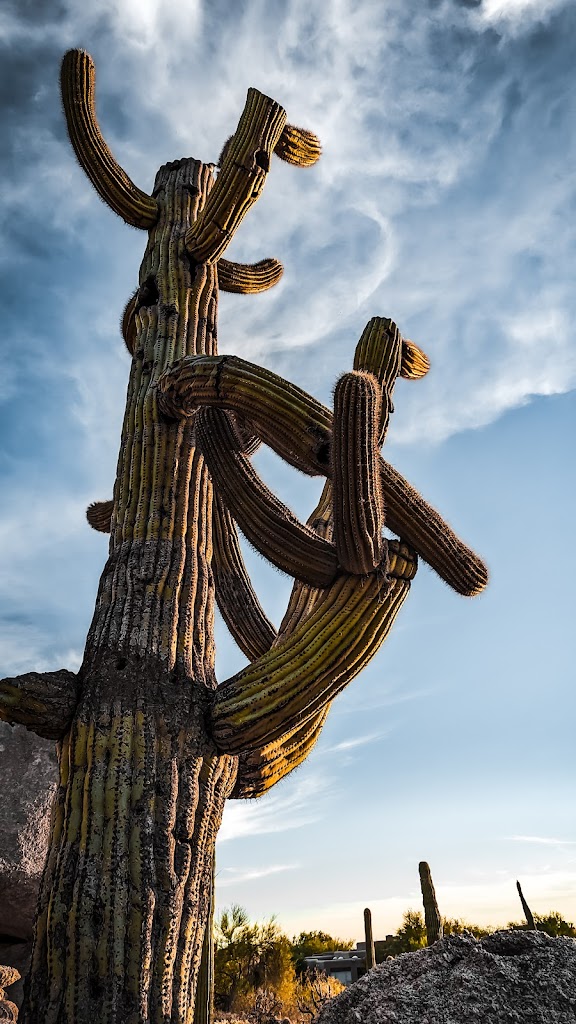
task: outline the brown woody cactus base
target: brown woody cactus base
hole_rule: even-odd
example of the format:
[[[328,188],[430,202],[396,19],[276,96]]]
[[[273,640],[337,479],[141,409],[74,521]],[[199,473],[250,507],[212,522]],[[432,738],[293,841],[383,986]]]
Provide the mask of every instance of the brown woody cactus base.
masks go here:
[[[126,307],[121,327],[132,361],[113,501],[92,504],[87,514],[91,525],[112,535],[80,673],[32,673],[0,682],[0,717],[59,740],[60,786],[53,812],[49,852],[40,895],[32,965],[21,1021],[32,1024],[204,1024],[210,1018],[210,936],[214,847],[226,797],[257,797],[303,761],[319,736],[331,701],[378,650],[410,588],[419,552],[461,593],[476,593],[486,584],[485,566],[380,456],[396,377],[417,378],[427,371],[427,358],[388,320],[373,318],[362,336],[352,372],[338,385],[334,414],[275,374],[216,352],[218,288],[247,293],[271,288],[282,274],[281,264],[269,259],[244,267],[222,259],[237,226],[263,189],[273,153],[300,167],[313,163],[321,152],[315,135],[288,125],[280,105],[251,89],[236,134],[226,144],[216,182],[212,166],[188,158],[160,168],[151,197],[140,191],[118,166],[100,134],[94,110],[94,69],[88,54],[71,50],[63,62],[62,87],[69,134],[79,160],[101,197],[128,222],[149,232],[137,290]],[[262,438],[300,469],[328,476],[320,504],[304,526],[260,482],[248,460]],[[293,594],[279,634],[264,616],[242,562],[234,519],[262,552],[295,577]],[[213,625],[215,595],[236,640],[253,663],[219,687],[215,679]],[[382,532],[385,522],[405,539],[386,542]]]

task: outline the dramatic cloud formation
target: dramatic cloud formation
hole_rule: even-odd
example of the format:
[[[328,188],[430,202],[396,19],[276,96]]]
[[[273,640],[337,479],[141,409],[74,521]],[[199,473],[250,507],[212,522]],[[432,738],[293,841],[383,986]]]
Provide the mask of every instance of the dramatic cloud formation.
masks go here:
[[[423,566],[386,650],[336,704],[312,759],[260,802],[227,807],[218,861],[233,901],[233,880],[271,874],[253,913],[288,912],[304,927],[324,927],[307,910],[382,899],[397,921],[414,887],[418,860],[427,856],[456,887],[445,907],[472,918],[477,904],[467,865],[490,872],[490,913],[502,895],[496,873],[533,879],[542,900],[551,898],[541,857],[557,858],[549,868],[560,902],[574,891],[567,849],[528,837],[565,835],[574,712],[570,637],[574,551],[571,543],[574,495],[567,440],[573,436],[576,371],[574,273],[574,4],[564,0],[335,0],[315,5],[306,0],[189,0],[169,5],[156,0],[60,0],[50,5],[6,0],[0,13],[2,124],[0,458],[0,676],[33,668],[79,667],[107,541],[87,530],[83,514],[89,502],[111,496],[129,365],[117,324],[135,286],[146,234],[128,228],[103,206],[74,160],[66,134],[58,90],[59,61],[67,47],[84,46],[96,58],[98,118],[114,154],[139,187],[150,191],[158,165],[185,155],[213,162],[236,125],[250,85],[282,102],[291,121],[316,131],[325,147],[318,167],[303,172],[275,160],[264,195],[238,232],[228,255],[248,262],[275,255],[286,265],[282,282],[265,296],[222,296],[219,346],[267,365],[330,404],[334,382],[351,364],[355,343],[371,315],[391,316],[432,358],[432,373],[420,383],[398,383],[388,455],[489,559],[493,583],[478,603],[460,602]],[[304,518],[312,507],[318,481],[301,480],[264,452],[256,463],[270,484]],[[249,568],[270,615],[279,622],[290,584],[248,552]],[[241,659],[220,625],[218,672],[225,677]],[[270,865],[291,866],[297,896],[289,899]]]

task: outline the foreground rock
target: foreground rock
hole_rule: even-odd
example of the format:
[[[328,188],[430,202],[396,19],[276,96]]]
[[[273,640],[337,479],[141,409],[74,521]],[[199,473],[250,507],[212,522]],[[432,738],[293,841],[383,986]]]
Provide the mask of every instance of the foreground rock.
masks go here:
[[[0,721],[0,777],[2,781],[2,793],[0,799],[0,963],[16,968],[23,977],[28,970],[33,924],[38,890],[47,850],[50,810],[57,783],[57,765],[54,742],[41,739],[21,726],[11,727]],[[11,1000],[20,1006],[23,981],[17,981],[10,993]]]
[[[328,1004],[317,1018],[316,1024],[458,1024],[573,1024],[576,1019],[576,940],[569,938],[552,938],[542,932],[500,931],[478,941],[469,933],[443,939],[430,948],[402,955],[375,968]]]

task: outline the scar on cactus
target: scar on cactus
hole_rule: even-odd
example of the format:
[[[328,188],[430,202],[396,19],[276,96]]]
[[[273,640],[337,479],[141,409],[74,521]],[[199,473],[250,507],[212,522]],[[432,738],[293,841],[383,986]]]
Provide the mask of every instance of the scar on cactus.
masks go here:
[[[217,355],[218,289],[254,294],[276,285],[283,267],[271,257],[243,266],[223,257],[241,222],[264,189],[274,155],[297,167],[310,167],[321,153],[313,133],[289,125],[280,104],[251,88],[237,128],[225,148],[219,170],[191,157],[162,165],[150,195],[136,186],[116,161],[99,130],[94,103],[94,65],[88,53],[73,49],[63,59],[61,85],[69,136],[80,165],[105,203],[128,223],[148,233],[136,291],[123,311],[122,334],[132,358],[113,499],[91,505],[89,524],[111,536],[80,671],[24,674],[0,681],[0,717],[58,740],[60,782],[52,813],[49,849],[38,904],[32,961],[21,1018],[23,1024],[203,1024],[209,1020],[214,846],[226,799],[257,798],[304,761],[316,743],[333,699],[363,668],[382,645],[410,589],[420,556],[459,594],[477,595],[488,581],[485,566],[402,476],[381,457],[397,378],[418,379],[428,371],[428,358],[386,317],[371,318],[359,340],[352,369],[337,383],[333,410],[270,371],[236,357]],[[298,470],[325,478],[321,499],[303,524],[268,489],[251,465],[251,455],[262,440]],[[238,529],[272,562],[295,579],[288,607],[277,631],[257,599],[242,558]],[[214,600],[250,664],[218,686],[214,669]]]

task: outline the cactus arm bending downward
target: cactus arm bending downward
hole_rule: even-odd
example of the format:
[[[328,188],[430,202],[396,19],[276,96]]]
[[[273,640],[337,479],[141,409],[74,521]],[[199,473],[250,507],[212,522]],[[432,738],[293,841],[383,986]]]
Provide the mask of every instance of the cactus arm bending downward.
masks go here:
[[[268,652],[276,637],[276,631],[263,610],[254,591],[243,560],[236,526],[220,495],[216,492],[213,499],[213,553],[212,566],[214,574],[216,601],[226,624],[234,639],[247,658],[254,660]]]
[[[269,258],[254,264],[243,264],[229,261],[221,257],[218,262],[218,280],[220,289],[231,293],[244,294],[258,293],[269,289],[278,283],[283,273],[283,266],[278,260]]]
[[[291,464],[307,473],[329,475],[333,419],[331,412],[301,389],[268,370],[236,357],[200,357],[183,358],[159,380],[162,407],[166,414],[179,418],[193,415],[199,406],[221,407],[244,416],[264,442]],[[488,580],[487,569],[481,559],[459,539],[445,521],[393,467],[380,457],[381,486],[386,507],[386,524],[392,531],[405,539],[417,552],[454,590],[466,597],[481,593]]]
[[[389,582],[377,571],[366,577],[339,575],[331,587],[327,588],[314,609],[286,640],[274,647],[265,655],[218,687],[212,712],[212,735],[219,749],[226,753],[242,753],[272,743],[289,731],[303,725],[325,708],[373,657],[386,637],[407,594],[416,569],[416,555],[402,542],[391,541]]]
[[[101,134],[96,116],[94,99],[95,71],[94,64],[89,54],[81,50],[73,49],[64,56],[61,72],[61,86],[63,103],[70,140],[78,160],[94,187],[104,202],[128,224],[144,229],[152,228],[158,218],[158,203],[154,198],[143,192],[135,185],[116,161]]]
[[[65,669],[41,673],[30,672],[17,676],[0,680],[0,720],[13,724],[20,724],[44,738],[57,740],[62,738],[69,729],[78,701],[78,678],[76,674]]]
[[[298,521],[286,506],[276,498],[255,473],[248,459],[243,453],[243,446],[227,413],[217,408],[201,409],[196,418],[196,437],[215,485],[246,537],[265,557],[282,570],[315,586],[327,586],[334,580],[338,566],[336,549]]]

